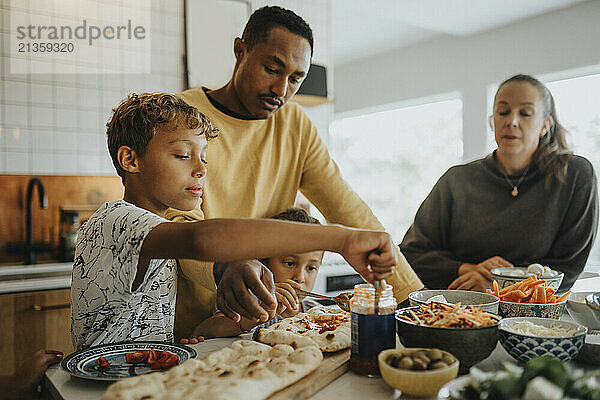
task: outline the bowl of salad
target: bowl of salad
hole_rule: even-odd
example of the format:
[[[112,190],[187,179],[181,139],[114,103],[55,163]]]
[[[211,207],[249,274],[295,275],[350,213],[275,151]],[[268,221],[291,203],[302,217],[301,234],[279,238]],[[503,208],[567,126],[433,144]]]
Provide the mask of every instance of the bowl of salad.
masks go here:
[[[442,387],[438,394],[438,399],[449,400],[507,399],[538,400],[567,399],[580,400],[597,399],[600,386],[600,371],[594,371],[586,372],[558,359],[547,357],[538,357],[532,359],[522,367],[509,363],[503,363],[502,371],[486,372],[480,370],[475,367],[471,369],[470,374],[451,381]]]
[[[406,347],[433,347],[452,353],[460,362],[459,373],[463,374],[468,372],[469,368],[476,363],[488,357],[496,347],[498,339],[498,324],[500,319],[497,315],[482,310],[478,307],[458,305],[451,305],[435,302],[402,309],[396,311],[397,334],[401,343]]]

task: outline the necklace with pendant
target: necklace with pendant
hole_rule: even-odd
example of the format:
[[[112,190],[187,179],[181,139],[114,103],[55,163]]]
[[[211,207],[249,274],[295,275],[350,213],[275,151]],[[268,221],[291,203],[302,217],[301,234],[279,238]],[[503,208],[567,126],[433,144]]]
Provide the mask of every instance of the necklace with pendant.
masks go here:
[[[514,183],[509,179],[508,175],[504,169],[504,176],[507,182],[512,188],[511,194],[513,197],[517,197],[519,193],[518,187],[522,182],[531,165],[531,163],[524,171],[521,175],[519,179],[516,184],[512,184]]]

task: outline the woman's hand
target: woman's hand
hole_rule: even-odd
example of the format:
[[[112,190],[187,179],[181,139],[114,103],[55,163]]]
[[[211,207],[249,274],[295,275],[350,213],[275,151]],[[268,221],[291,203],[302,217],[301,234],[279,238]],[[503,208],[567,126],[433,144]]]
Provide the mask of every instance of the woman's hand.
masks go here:
[[[458,274],[460,276],[472,271],[476,271],[491,281],[492,277],[491,274],[491,270],[496,268],[507,267],[514,267],[514,265],[500,256],[495,256],[485,260],[478,264],[469,264],[467,263],[463,264],[459,267]]]
[[[299,311],[299,300],[294,288],[301,289],[301,285],[295,281],[289,280],[282,282],[275,282],[275,294],[277,301],[277,308],[276,315],[282,315],[283,317],[287,317],[293,315]]]
[[[453,290],[465,290],[478,291],[483,292],[487,288],[491,287],[491,279],[489,279],[480,272],[486,269],[476,270],[472,270],[461,275],[455,280],[451,283],[448,289]],[[486,270],[488,273],[490,272]]]

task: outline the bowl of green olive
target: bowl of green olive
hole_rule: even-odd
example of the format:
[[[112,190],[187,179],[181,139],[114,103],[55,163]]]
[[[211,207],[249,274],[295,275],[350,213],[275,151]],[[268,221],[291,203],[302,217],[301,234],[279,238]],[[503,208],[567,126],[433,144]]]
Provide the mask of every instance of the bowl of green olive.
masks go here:
[[[457,376],[459,368],[459,361],[450,353],[439,349],[425,348],[407,348],[403,349],[388,349],[379,353],[378,358],[379,369],[383,379],[389,385],[407,395],[419,397],[432,396],[436,395],[442,386]]]

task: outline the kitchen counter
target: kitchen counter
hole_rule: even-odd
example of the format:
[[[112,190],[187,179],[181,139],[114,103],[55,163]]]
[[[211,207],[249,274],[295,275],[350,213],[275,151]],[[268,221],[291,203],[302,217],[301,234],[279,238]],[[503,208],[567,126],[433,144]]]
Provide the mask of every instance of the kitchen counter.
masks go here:
[[[69,288],[71,284],[72,261],[66,263],[40,264],[0,267],[0,294],[4,294]]]

